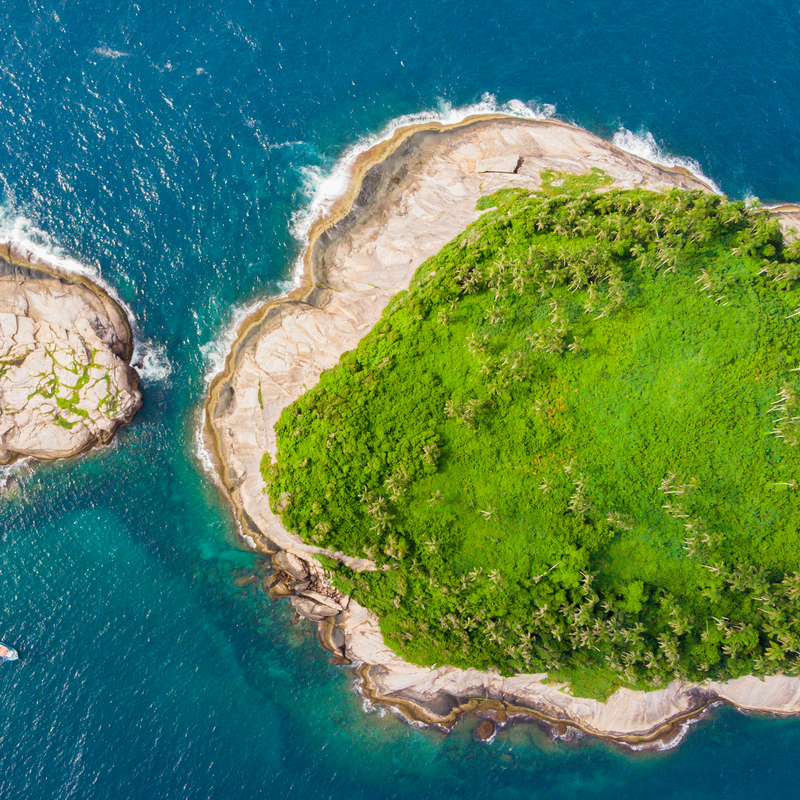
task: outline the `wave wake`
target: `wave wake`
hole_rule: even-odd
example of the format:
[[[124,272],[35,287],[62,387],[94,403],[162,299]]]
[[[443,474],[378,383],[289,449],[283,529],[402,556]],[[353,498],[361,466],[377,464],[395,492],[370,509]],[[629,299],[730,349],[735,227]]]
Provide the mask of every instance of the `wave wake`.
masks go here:
[[[92,52],[104,58],[109,58],[114,60],[129,56],[130,53],[114,49],[104,45],[95,48]]]
[[[137,337],[134,344],[134,349],[131,361],[132,365],[139,375],[141,385],[145,387],[149,385],[166,382],[173,370],[173,366],[168,357],[166,346],[148,339],[141,339]]]

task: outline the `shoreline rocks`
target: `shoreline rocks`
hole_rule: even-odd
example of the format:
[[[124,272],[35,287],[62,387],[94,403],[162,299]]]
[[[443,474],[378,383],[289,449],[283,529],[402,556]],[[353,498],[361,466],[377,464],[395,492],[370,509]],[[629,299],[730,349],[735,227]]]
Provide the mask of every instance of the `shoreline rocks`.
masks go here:
[[[336,592],[313,555],[321,553],[341,560],[355,569],[374,569],[370,562],[310,546],[285,529],[269,506],[259,468],[263,453],[276,454],[274,426],[283,408],[308,389],[373,327],[392,295],[407,287],[418,266],[479,217],[477,198],[505,187],[539,188],[544,169],[583,174],[596,166],[610,175],[617,187],[712,189],[686,170],[662,168],[624,152],[588,132],[563,123],[494,116],[473,118],[452,126],[433,124],[406,128],[361,155],[353,166],[348,190],[310,230],[302,284],[285,298],[269,301],[242,324],[223,371],[212,383],[206,405],[206,438],[225,493],[232,504],[245,537],[259,551],[281,550],[274,560],[286,579],[280,582],[298,612],[318,622],[323,646],[356,664],[357,690],[369,701],[390,707],[412,722],[449,728],[463,715],[480,710],[496,720],[531,718],[637,746],[678,737],[681,726],[721,699],[741,707],[779,713],[800,713],[800,680],[778,676],[763,681],[749,676],[726,684],[699,686],[676,682],[656,692],[617,691],[606,703],[572,696],[567,687],[547,683],[544,673],[504,678],[496,673],[446,667],[426,668],[407,663],[385,646],[375,614]],[[785,228],[800,226],[797,206],[782,206],[775,212]]]
[[[75,456],[98,443],[108,443],[119,426],[130,420],[141,405],[137,374],[129,364],[133,350],[133,335],[124,310],[104,290],[81,275],[64,273],[23,253],[9,243],[0,243],[0,465],[8,464],[23,456],[46,460]]]

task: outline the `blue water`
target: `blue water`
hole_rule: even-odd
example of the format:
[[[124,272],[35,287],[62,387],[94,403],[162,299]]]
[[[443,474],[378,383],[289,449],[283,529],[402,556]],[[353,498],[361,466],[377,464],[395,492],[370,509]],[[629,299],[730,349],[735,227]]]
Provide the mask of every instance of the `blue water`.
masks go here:
[[[18,471],[16,487],[0,503],[0,637],[17,645],[23,660],[0,669],[0,798],[426,798],[752,798],[789,796],[799,788],[800,721],[747,716],[722,708],[691,729],[681,747],[666,753],[633,754],[600,742],[552,743],[533,726],[516,726],[487,747],[473,742],[467,725],[448,735],[411,729],[391,716],[364,713],[347,671],[330,665],[305,624],[291,625],[288,608],[232,581],[256,563],[237,543],[231,520],[195,455],[195,432],[207,376],[218,363],[236,310],[287,287],[301,245],[296,236],[318,183],[346,150],[403,115],[519,102],[610,136],[625,128],[666,154],[692,160],[729,195],[773,201],[800,199],[800,8],[789,2],[684,0],[648,4],[591,0],[462,0],[371,2],[329,0],[120,3],[3,0],[0,14],[0,230],[93,268],[133,308],[145,363],[145,408],[111,446],[71,462]]]

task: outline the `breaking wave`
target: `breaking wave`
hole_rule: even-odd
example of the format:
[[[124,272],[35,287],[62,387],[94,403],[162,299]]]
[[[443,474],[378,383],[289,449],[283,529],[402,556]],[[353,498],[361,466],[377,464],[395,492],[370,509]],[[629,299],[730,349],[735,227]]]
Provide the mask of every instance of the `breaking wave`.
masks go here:
[[[143,385],[151,384],[165,380],[173,370],[164,346],[142,338],[139,333],[138,319],[132,308],[118,295],[113,286],[106,281],[97,267],[79,261],[66,254],[47,232],[39,228],[31,220],[5,205],[0,205],[0,242],[11,244],[20,254],[33,263],[39,262],[61,272],[80,275],[87,278],[100,287],[122,307],[130,323],[134,336],[134,349],[131,363],[138,372]]]
[[[644,130],[637,134],[621,127],[612,138],[612,143],[622,150],[656,164],[667,167],[680,167],[687,170],[710,187],[716,194],[722,194],[720,187],[704,173],[700,164],[692,158],[674,156],[665,152],[655,139],[652,133]]]
[[[301,168],[302,188],[306,201],[305,205],[292,216],[291,231],[295,238],[305,243],[312,224],[319,218],[324,216],[349,185],[352,169],[359,156],[377,144],[390,139],[398,129],[426,123],[437,122],[447,125],[458,123],[469,117],[484,114],[497,114],[532,119],[545,119],[553,117],[556,111],[555,106],[550,104],[527,104],[516,99],[500,104],[492,94],[484,94],[479,102],[457,108],[444,100],[434,109],[401,116],[391,120],[380,132],[362,137],[343,153],[331,170],[321,166],[308,166]],[[302,255],[296,264],[295,277],[299,278],[302,261]]]
[[[131,361],[132,365],[139,375],[142,386],[166,382],[173,370],[173,366],[167,355],[167,350],[165,345],[146,339],[136,338],[133,355]]]

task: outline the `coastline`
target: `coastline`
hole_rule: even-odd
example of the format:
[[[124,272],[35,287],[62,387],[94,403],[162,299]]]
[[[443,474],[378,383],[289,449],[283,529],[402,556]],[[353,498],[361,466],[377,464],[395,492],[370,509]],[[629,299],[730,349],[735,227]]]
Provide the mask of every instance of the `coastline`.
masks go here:
[[[38,392],[28,395],[28,404],[12,413],[6,408],[6,417],[1,430],[3,445],[0,449],[0,465],[7,466],[21,459],[51,460],[78,456],[100,443],[108,443],[121,425],[130,421],[141,406],[138,375],[130,363],[134,353],[135,339],[131,321],[125,308],[110,292],[86,275],[61,269],[12,241],[0,242],[0,338],[11,368],[24,367],[44,342],[55,353],[68,353],[66,358],[78,358],[74,365],[84,368],[85,377],[60,413],[79,417],[76,421],[64,423],[59,431],[47,421],[45,397],[37,408],[30,402]],[[103,413],[90,414],[75,404],[80,387],[93,381],[107,383],[106,395],[109,399],[115,391],[117,406],[112,410],[109,404]],[[4,372],[4,391],[19,401],[18,378],[10,383]],[[54,360],[54,381],[64,376],[64,365]],[[8,416],[20,419],[9,423]],[[21,443],[29,449],[16,449]],[[86,398],[91,390],[87,385]]]
[[[121,357],[125,362],[130,363],[134,350],[135,338],[128,312],[114,296],[96,281],[81,273],[69,272],[54,266],[30,252],[22,250],[19,245],[11,241],[0,241],[0,259],[14,266],[58,280],[62,283],[80,285],[96,296],[109,311],[109,316],[115,316],[125,333],[120,339],[125,344]]]
[[[480,215],[474,208],[477,197],[507,186],[537,188],[543,168],[583,173],[595,165],[607,171],[618,186],[662,189],[674,186],[714,190],[682,167],[660,167],[623,151],[608,142],[563,122],[521,119],[500,115],[482,115],[448,126],[433,122],[401,129],[354,160],[347,190],[309,230],[299,286],[286,296],[268,301],[241,324],[223,370],[211,383],[204,409],[204,435],[221,485],[246,536],[257,550],[274,555],[277,572],[274,595],[288,597],[299,614],[319,623],[321,643],[340,660],[356,662],[357,689],[369,702],[387,706],[413,723],[448,728],[469,712],[501,724],[520,718],[535,718],[557,729],[567,727],[637,747],[678,741],[681,727],[721,700],[749,710],[783,714],[800,713],[800,680],[776,675],[768,679],[744,678],[725,684],[694,685],[677,682],[652,693],[619,690],[605,703],[573,697],[561,686],[546,684],[544,674],[503,677],[493,673],[442,667],[430,669],[407,664],[384,645],[375,616],[331,587],[313,553],[337,556],[357,570],[375,568],[368,562],[306,545],[285,530],[269,508],[258,468],[262,452],[274,452],[273,426],[281,411],[368,332],[395,291],[405,288],[419,265]],[[785,227],[800,220],[796,208],[783,205],[775,210]]]

